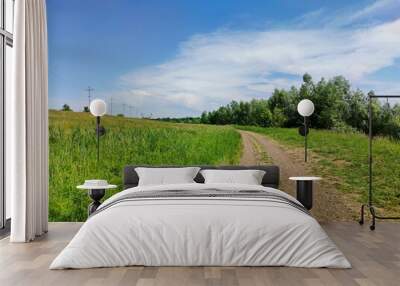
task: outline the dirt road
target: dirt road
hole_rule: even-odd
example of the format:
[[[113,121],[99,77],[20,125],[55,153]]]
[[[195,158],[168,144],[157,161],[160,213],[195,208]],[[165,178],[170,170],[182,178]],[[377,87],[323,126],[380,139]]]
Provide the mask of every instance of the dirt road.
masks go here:
[[[243,145],[243,151],[241,161],[242,165],[276,164],[280,167],[281,177],[280,189],[292,195],[295,195],[295,183],[287,178],[293,176],[314,175],[319,176],[313,172],[312,153],[310,162],[304,163],[303,153],[302,150],[288,149],[281,146],[275,141],[260,134],[246,131],[239,131],[242,137]],[[343,194],[336,190],[328,177],[314,185],[314,203],[311,212],[319,221],[353,221],[357,214],[356,206]]]

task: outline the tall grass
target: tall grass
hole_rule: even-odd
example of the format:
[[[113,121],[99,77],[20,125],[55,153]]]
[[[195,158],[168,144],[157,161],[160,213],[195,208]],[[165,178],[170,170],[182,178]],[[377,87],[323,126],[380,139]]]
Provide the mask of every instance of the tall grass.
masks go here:
[[[203,164],[236,164],[239,160],[241,146],[240,135],[231,127],[166,123],[148,120],[122,118],[106,116],[101,121],[107,131],[100,141],[100,161],[98,165],[96,158],[97,154],[94,118],[86,113],[61,112],[51,111],[49,117],[49,142],[50,146],[49,163],[50,178],[49,201],[49,220],[54,221],[83,221],[87,217],[86,208],[90,201],[85,192],[75,189],[77,185],[83,183],[85,179],[101,178],[119,186],[117,190],[108,192],[107,196],[121,190],[123,166],[130,164],[145,164],[156,165],[163,164],[180,165]]]
[[[318,168],[327,175],[331,175],[340,179],[338,189],[344,192],[358,194],[361,201],[366,202],[368,191],[368,137],[362,134],[356,133],[342,133],[333,131],[319,130],[312,129],[309,136],[308,145],[310,149],[319,155],[319,159],[316,163]],[[400,142],[378,137],[373,140],[373,186],[374,202],[379,206],[392,213],[400,214]],[[298,135],[297,129],[277,128],[239,127],[238,128],[265,134],[289,147],[302,147],[304,143],[304,138]]]

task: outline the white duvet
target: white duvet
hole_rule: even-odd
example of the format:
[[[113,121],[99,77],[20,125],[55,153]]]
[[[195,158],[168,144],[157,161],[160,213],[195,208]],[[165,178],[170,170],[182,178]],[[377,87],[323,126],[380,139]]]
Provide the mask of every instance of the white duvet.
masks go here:
[[[49,269],[105,267],[136,265],[155,266],[279,266],[350,268],[350,264],[314,218],[291,206],[257,199],[235,198],[164,198],[122,202],[105,209],[87,220],[72,240],[51,264]],[[201,190],[205,188],[213,188],[233,190],[248,189],[265,190],[283,195],[295,201],[294,198],[276,189],[262,187],[233,184],[195,184],[189,184],[137,187],[125,190],[108,199],[100,208],[108,202],[130,192],[162,190]]]

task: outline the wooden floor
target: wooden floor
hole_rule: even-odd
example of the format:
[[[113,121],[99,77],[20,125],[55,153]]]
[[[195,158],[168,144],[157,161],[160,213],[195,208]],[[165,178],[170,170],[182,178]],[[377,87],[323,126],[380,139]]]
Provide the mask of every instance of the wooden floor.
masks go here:
[[[48,266],[81,226],[79,223],[51,223],[49,233],[41,239],[29,244],[10,244],[7,238],[0,241],[0,286],[35,285],[52,285],[57,286],[66,285],[70,286],[79,285],[166,285],[170,286],[191,285],[298,285],[400,285],[400,224],[384,222],[378,224],[376,232],[369,231],[368,226],[360,226],[355,223],[337,223],[323,224],[324,228],[351,262],[354,268],[348,270],[334,269],[310,269],[279,267],[134,267],[79,270],[48,270]]]

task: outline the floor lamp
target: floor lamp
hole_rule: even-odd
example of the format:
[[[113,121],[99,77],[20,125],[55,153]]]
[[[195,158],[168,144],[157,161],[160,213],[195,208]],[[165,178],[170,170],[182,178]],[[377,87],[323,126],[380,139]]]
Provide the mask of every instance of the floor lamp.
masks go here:
[[[97,146],[97,160],[99,163],[99,156],[100,150],[99,152],[100,146],[99,144],[100,140],[100,136],[104,135],[105,133],[105,129],[104,127],[100,125],[100,117],[101,117],[106,114],[106,104],[104,100],[98,99],[94,99],[90,104],[90,111],[92,115],[96,117],[96,126]]]
[[[308,117],[310,117],[314,112],[315,107],[312,101],[308,99],[302,99],[298,104],[297,109],[299,114],[304,117],[304,124],[299,130],[300,135],[304,136],[304,143],[305,153],[304,151],[305,157],[305,162],[307,162],[307,136],[309,132],[308,123]]]

